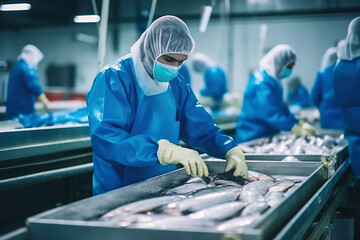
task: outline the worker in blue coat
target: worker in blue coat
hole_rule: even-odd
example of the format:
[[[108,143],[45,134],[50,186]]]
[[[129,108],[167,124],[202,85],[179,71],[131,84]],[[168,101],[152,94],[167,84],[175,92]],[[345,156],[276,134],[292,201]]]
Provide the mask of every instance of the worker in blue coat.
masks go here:
[[[194,48],[195,44],[187,26],[183,21],[174,16],[163,16],[154,21],[130,49],[130,53],[110,64],[98,73],[87,96],[87,104],[91,139],[93,150],[94,173],[93,178],[93,194],[97,195],[123,186],[141,181],[176,169],[178,163],[183,165],[187,173],[193,176],[208,176],[207,166],[197,151],[177,145],[179,140],[196,149],[218,158],[226,158],[226,164],[225,171],[234,170],[233,175],[247,178],[248,171],[243,153],[230,136],[225,135],[214,123],[211,117],[197,100],[188,83],[178,72],[183,63]]]
[[[236,141],[240,143],[278,133],[282,130],[286,131],[290,131],[301,137],[311,135],[315,132],[314,128],[309,124],[299,120],[290,112],[288,107],[283,99],[283,89],[279,81],[290,76],[296,60],[296,55],[293,49],[289,46],[284,44],[280,44],[271,49],[259,62],[259,68],[254,71],[249,80],[244,94],[243,103],[240,115],[237,122],[236,131]]]
[[[194,71],[203,75],[204,83],[204,88],[200,90],[200,95],[204,98],[203,101],[205,105],[209,105],[211,113],[215,113],[221,110],[221,106],[224,96],[227,92],[227,84],[226,75],[222,67],[205,54],[200,52],[195,52],[192,57],[192,64]]]
[[[302,84],[300,78],[296,76],[288,80],[287,87],[288,92],[287,95],[287,103],[289,106],[290,112],[292,108],[295,108],[300,110],[304,108],[308,108],[311,106],[311,102],[309,93],[305,86]]]
[[[333,77],[333,72],[337,58],[337,47],[329,47],[324,54],[321,63],[321,67],[316,76],[314,84],[311,93],[312,100],[314,104],[318,107],[320,115],[320,122],[321,128],[328,129],[343,129],[343,123],[340,110],[335,93]]]
[[[351,166],[356,178],[360,179],[360,129],[359,125],[360,121],[360,93],[359,95],[360,84],[360,16],[351,21],[348,28],[348,33],[344,44],[338,48],[337,53],[339,60],[334,70],[334,75],[335,97],[336,97],[341,110],[344,126],[344,135],[349,144],[349,157]]]
[[[18,61],[14,65],[11,70],[9,77],[7,89],[6,110],[6,114],[5,118],[8,120],[15,118],[19,116],[19,114],[30,114],[35,113],[35,102],[38,98],[43,104],[45,110],[48,111],[48,100],[43,92],[42,87],[39,82],[39,78],[37,70],[37,66],[43,58],[42,52],[36,47],[34,45],[28,44],[23,48],[21,53],[18,58]]]

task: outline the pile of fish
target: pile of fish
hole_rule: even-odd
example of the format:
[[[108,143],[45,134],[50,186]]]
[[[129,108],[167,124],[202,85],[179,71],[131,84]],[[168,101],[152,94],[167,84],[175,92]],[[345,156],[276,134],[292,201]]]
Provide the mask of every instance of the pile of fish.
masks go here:
[[[245,153],[258,154],[270,154],[293,155],[320,155],[325,153],[334,154],[338,152],[346,146],[347,146],[347,142],[344,138],[344,135],[342,134],[338,137],[333,137],[329,135],[318,136],[304,137],[298,137],[294,134],[282,133],[269,138],[263,138],[252,142],[246,143],[240,145]]]
[[[231,172],[212,174],[207,177],[197,178],[190,178],[183,184],[170,189],[166,189],[163,193],[157,196],[132,202],[121,206],[105,214],[99,218],[99,221],[105,221],[123,227],[131,227],[165,229],[192,229],[207,228],[219,231],[237,231],[242,228],[249,227],[256,222],[264,212],[278,204],[300,184],[307,177],[299,176],[270,176],[254,171],[249,171],[249,179],[247,180],[240,177],[234,177]]]

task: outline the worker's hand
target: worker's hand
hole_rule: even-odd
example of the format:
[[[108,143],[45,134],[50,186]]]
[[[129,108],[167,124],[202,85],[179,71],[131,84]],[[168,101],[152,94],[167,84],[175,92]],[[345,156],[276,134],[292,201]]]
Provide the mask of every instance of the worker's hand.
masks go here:
[[[48,107],[49,101],[43,92],[38,98],[42,103],[45,111],[48,112],[49,112],[49,108]]]
[[[291,130],[291,132],[295,134],[296,136],[300,137],[304,137],[311,136],[315,133],[315,129],[309,124],[305,122],[301,121],[297,124],[295,124]]]
[[[181,147],[169,142],[168,140],[162,139],[158,141],[159,146],[158,149],[157,154],[159,161],[162,165],[166,165],[171,163],[174,164],[182,164],[189,175],[201,177],[204,176],[208,176],[208,170],[207,166],[200,156],[198,152],[190,149]]]
[[[246,179],[248,178],[248,168],[245,162],[245,157],[241,148],[239,147],[235,147],[231,149],[225,154],[225,158],[227,163],[226,165],[225,172],[235,169],[233,175],[242,177]]]
[[[302,120],[299,123],[301,127],[307,131],[310,135],[314,135],[316,131],[314,127],[308,123]]]

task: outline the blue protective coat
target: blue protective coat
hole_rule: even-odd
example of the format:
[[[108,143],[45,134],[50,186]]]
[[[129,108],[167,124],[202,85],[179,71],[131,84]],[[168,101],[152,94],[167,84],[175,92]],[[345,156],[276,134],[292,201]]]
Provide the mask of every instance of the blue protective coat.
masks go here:
[[[7,120],[15,118],[20,114],[30,114],[35,112],[35,108],[34,105],[37,97],[40,96],[43,91],[41,86],[39,80],[38,74],[36,69],[32,68],[23,60],[18,60],[12,68],[10,73],[7,90],[6,111],[6,118]]]
[[[318,107],[320,114],[320,120],[321,128],[336,129],[343,129],[343,123],[340,109],[335,94],[333,76],[333,72],[335,64],[329,66],[323,70],[318,72],[312,89],[311,95],[313,103]]]
[[[282,130],[289,131],[299,121],[295,117],[289,110],[283,99],[283,89],[279,81],[268,75],[266,71],[258,69],[251,76],[247,85],[244,95],[243,103],[240,115],[237,122],[236,131],[236,142],[241,143],[280,132]]]
[[[183,64],[179,71],[179,74],[183,76],[183,77],[189,84],[190,86],[191,84],[191,79],[190,72],[188,68],[185,64]]]
[[[301,108],[307,108],[311,106],[310,96],[308,90],[301,84],[299,84],[295,89],[294,91],[290,92],[288,92],[287,96],[287,100],[290,106],[291,105],[296,105],[300,107]]]
[[[180,140],[191,146],[209,154],[215,157],[224,158],[225,152],[237,145],[230,137],[223,134],[206,111],[198,102],[188,83],[181,75],[170,81],[168,90],[161,94],[149,96],[144,95],[135,78],[132,59],[129,57],[121,59],[110,67],[98,73],[88,94],[87,101],[91,139],[93,150],[94,173],[93,178],[93,194],[96,195],[133,183],[174,170],[177,165],[171,164],[164,166],[159,163],[157,156],[158,140],[166,139],[175,144]]]
[[[345,137],[349,144],[349,149],[350,163],[353,170],[357,178],[360,178],[360,96],[359,92],[360,86],[360,56],[350,61],[342,60],[336,65],[334,72],[334,79],[335,95],[339,104],[341,110],[344,126],[344,133]]]
[[[214,67],[210,67],[205,70],[204,75],[205,88],[200,91],[201,95],[205,96],[209,96],[213,98],[215,99],[213,100],[222,100],[222,99],[224,95],[227,91],[226,81],[226,77],[225,73],[221,68],[220,66],[212,66]]]

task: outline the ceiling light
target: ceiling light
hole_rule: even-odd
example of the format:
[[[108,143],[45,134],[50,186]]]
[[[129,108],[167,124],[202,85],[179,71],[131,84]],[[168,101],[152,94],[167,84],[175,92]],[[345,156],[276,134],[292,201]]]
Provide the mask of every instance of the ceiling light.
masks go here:
[[[100,21],[100,16],[98,15],[78,15],[74,17],[73,21],[76,23],[95,23]]]
[[[0,5],[0,11],[22,11],[31,9],[31,4],[25,3],[19,3],[15,4],[4,4]]]

